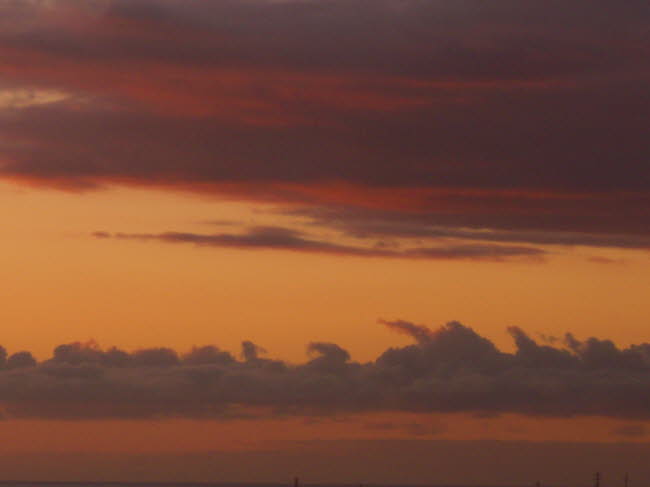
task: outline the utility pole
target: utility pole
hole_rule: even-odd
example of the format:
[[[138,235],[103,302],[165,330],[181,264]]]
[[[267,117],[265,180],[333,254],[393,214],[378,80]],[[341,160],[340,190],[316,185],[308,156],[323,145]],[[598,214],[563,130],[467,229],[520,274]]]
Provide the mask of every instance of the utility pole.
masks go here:
[[[594,476],[594,487],[600,487],[600,483],[601,477],[600,472],[596,472]]]
[[[629,483],[629,475],[626,471],[624,478],[624,487],[628,487]]]

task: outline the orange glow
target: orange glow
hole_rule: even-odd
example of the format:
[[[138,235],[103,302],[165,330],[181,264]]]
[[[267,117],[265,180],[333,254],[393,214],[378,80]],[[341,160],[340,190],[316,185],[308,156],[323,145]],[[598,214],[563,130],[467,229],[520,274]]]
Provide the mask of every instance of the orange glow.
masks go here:
[[[16,189],[6,185],[0,193],[0,204],[13,210],[6,214],[0,259],[4,272],[12,276],[12,286],[4,288],[0,320],[8,325],[2,343],[11,350],[28,349],[45,359],[59,343],[92,339],[106,347],[115,345],[130,349],[148,346],[172,346],[183,352],[194,345],[215,344],[236,352],[242,340],[250,339],[269,349],[270,355],[303,362],[305,345],[314,340],[335,342],[348,349],[357,360],[370,360],[392,345],[409,343],[407,338],[392,333],[375,323],[378,318],[391,319],[402,318],[436,327],[453,319],[466,323],[507,350],[513,345],[504,328],[515,324],[533,333],[560,335],[569,330],[584,338],[592,335],[611,338],[623,345],[646,340],[643,324],[647,317],[642,303],[649,289],[646,277],[650,264],[644,252],[585,249],[551,257],[547,263],[523,263],[428,262],[296,254],[288,251],[197,248],[152,242],[102,241],[90,237],[91,231],[102,230],[132,233],[176,231],[214,232],[208,221],[225,220],[247,224],[283,224],[283,217],[258,211],[258,206],[162,193],[123,189],[85,194],[83,206],[75,194]],[[626,260],[624,265],[603,265],[587,260],[594,256]],[[39,306],[33,306],[34,295],[39,297]]]
[[[513,10],[501,2],[343,1],[122,1],[0,1],[0,324],[0,434],[0,479],[71,480],[285,481],[296,475],[311,483],[470,485],[584,485],[602,462],[613,477],[629,470],[640,479],[650,477],[648,298],[650,291],[650,187],[647,164],[648,58],[639,41],[648,36],[641,2],[595,2],[586,18],[578,6],[521,0]]]

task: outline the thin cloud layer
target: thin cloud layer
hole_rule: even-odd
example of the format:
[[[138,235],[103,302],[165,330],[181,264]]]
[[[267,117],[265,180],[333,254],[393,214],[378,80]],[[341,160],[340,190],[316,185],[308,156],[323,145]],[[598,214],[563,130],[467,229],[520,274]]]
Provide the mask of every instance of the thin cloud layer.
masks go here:
[[[2,2],[0,14],[0,177],[15,181],[78,190],[121,184],[179,188],[251,200],[290,204],[303,210],[349,208],[358,216],[372,209],[417,225],[423,217],[429,225],[475,240],[477,230],[503,230],[487,239],[496,242],[543,244],[552,243],[646,249],[650,231],[650,173],[647,169],[650,60],[647,38],[648,3],[640,0],[610,1],[454,0],[330,0],[300,1],[98,0],[83,2]],[[369,231],[375,220],[349,222],[349,231]],[[329,225],[337,222],[331,212],[321,215]]]
[[[602,247],[634,249],[650,249],[650,236],[646,235],[643,228],[625,233],[623,228],[610,228],[610,233],[602,224],[591,218],[575,218],[569,213],[560,220],[559,215],[555,223],[563,225],[564,229],[552,229],[548,218],[533,222],[526,222],[522,216],[518,218],[505,212],[501,215],[490,215],[492,222],[491,228],[483,228],[479,227],[480,219],[467,215],[443,215],[436,213],[405,211],[387,211],[338,206],[279,211],[289,216],[305,219],[309,225],[334,229],[349,237],[364,239],[382,238],[433,239],[458,239],[468,241],[523,243],[541,245]],[[544,203],[548,206],[567,204],[567,200],[562,197],[555,203]],[[637,200],[637,204],[644,204],[642,200]],[[590,201],[585,201],[584,205],[589,205]],[[452,226],[454,221],[460,226]],[[471,195],[467,203],[471,204]]]
[[[19,352],[8,357],[3,348],[0,359],[0,401],[6,418],[63,418],[67,419],[176,417],[228,419],[278,415],[284,416],[327,415],[354,412],[405,411],[425,413],[444,412],[464,412],[482,414],[515,413],[536,416],[556,416],[593,415],[642,420],[650,418],[650,344],[644,343],[620,349],[610,341],[592,338],[582,341],[567,333],[562,343],[551,346],[539,344],[518,327],[509,328],[517,349],[512,353],[500,351],[491,341],[458,322],[452,322],[436,330],[404,321],[383,322],[393,329],[411,335],[417,343],[407,346],[389,348],[374,361],[363,363],[352,360],[349,353],[337,344],[316,342],[308,346],[309,360],[301,365],[263,357],[263,350],[251,342],[243,342],[241,359],[215,346],[198,347],[183,355],[167,347],[128,352],[114,348],[104,351],[95,344],[72,343],[58,346],[50,359],[36,363],[28,352]],[[640,434],[637,430],[623,430],[617,434]]]

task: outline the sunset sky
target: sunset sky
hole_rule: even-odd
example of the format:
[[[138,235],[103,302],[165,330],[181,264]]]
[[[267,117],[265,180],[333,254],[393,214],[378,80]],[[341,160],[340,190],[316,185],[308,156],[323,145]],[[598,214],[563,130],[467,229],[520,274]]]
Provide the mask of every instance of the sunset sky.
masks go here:
[[[643,0],[0,0],[0,276],[0,345],[0,435],[0,479],[102,480],[287,481],[297,474],[307,482],[506,484],[544,482],[588,484],[595,469],[609,469],[611,486],[626,472],[646,477],[650,421],[650,4]]]

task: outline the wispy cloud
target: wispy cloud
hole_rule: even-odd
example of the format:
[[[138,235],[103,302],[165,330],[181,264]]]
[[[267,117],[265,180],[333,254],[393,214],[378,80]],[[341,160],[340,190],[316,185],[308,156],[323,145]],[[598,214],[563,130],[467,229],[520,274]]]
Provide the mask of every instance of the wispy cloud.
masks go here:
[[[280,227],[254,227],[243,233],[198,234],[194,233],[172,232],[156,234],[139,234],[111,233],[102,231],[94,232],[93,236],[100,239],[155,241],[180,244],[193,244],[201,246],[221,248],[256,249],[266,249],[360,257],[419,259],[462,259],[498,261],[516,258],[541,259],[546,253],[544,250],[533,247],[483,244],[451,244],[426,247],[413,247],[402,249],[389,249],[378,246],[368,247],[345,245],[311,238],[296,230]]]
[[[444,212],[404,211],[361,208],[349,206],[316,207],[282,210],[278,213],[298,218],[308,225],[333,229],[353,238],[366,239],[390,238],[395,239],[449,239],[501,243],[516,243],[546,246],[579,246],[626,249],[650,249],[650,235],[646,234],[644,228],[615,229],[599,223],[591,218],[575,217],[569,213],[561,216],[561,206],[570,203],[571,196],[560,197],[556,196],[558,201],[554,203],[542,203],[548,208],[555,206],[558,213],[546,221],[528,222],[521,216],[535,214],[535,208],[522,208],[519,215],[512,214],[507,210],[500,214],[485,214],[480,218],[472,217],[471,212],[466,215],[448,215]],[[468,195],[464,204],[468,206],[479,206],[488,195]],[[629,200],[642,204],[644,198],[631,196]],[[588,197],[582,203],[588,207],[595,202]],[[530,195],[533,200],[544,199],[544,195]],[[513,203],[517,196],[513,196]]]

